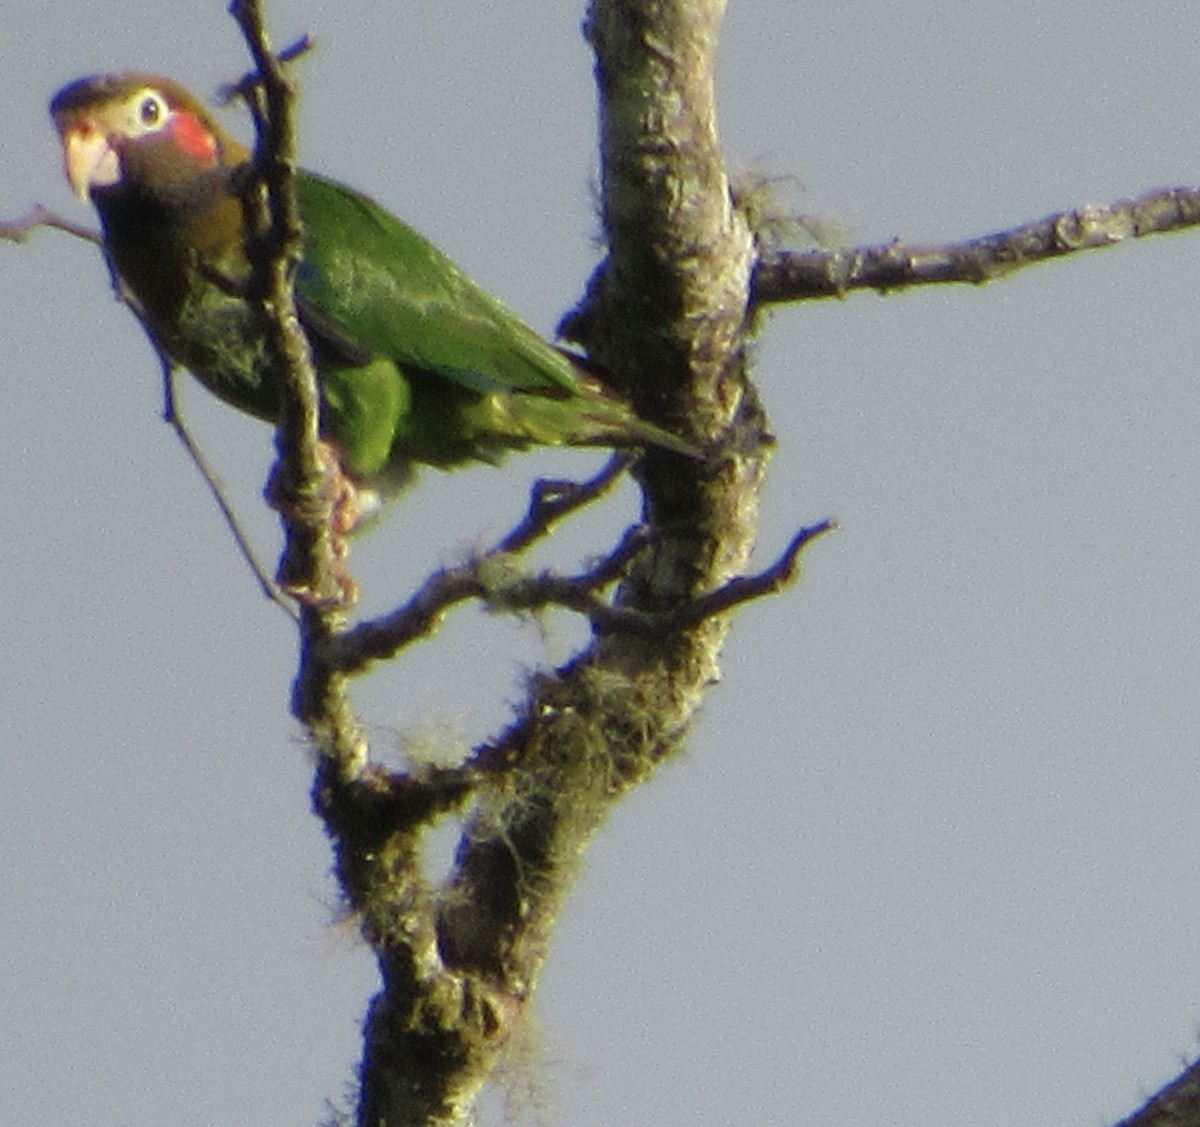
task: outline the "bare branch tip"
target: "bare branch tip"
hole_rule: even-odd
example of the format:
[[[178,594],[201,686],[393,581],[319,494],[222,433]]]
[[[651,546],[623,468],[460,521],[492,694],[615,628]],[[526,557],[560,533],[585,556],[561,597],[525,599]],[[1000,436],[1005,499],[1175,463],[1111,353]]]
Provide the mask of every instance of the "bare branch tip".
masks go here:
[[[832,532],[840,530],[840,526],[836,518],[826,518],[813,525],[805,527],[799,530],[793,539],[788,549],[791,554],[797,553],[813,540]]]
[[[612,488],[633,461],[633,456],[627,451],[616,451],[593,477],[582,481],[547,479],[540,479],[531,486],[529,504],[526,515],[488,554],[521,552],[549,534],[559,522],[603,495]]]
[[[102,246],[102,237],[99,232],[61,216],[39,202],[32,208],[28,215],[11,221],[0,221],[0,240],[21,244],[27,241],[33,232],[41,228],[46,228],[58,230],[98,246]]]
[[[215,100],[219,105],[226,106],[240,100],[250,103],[253,108],[253,98],[266,82],[260,71],[255,70],[246,73],[236,81],[220,85],[215,92]],[[280,52],[275,57],[278,64],[282,66],[289,64],[316,48],[316,40],[306,33],[302,38]]]

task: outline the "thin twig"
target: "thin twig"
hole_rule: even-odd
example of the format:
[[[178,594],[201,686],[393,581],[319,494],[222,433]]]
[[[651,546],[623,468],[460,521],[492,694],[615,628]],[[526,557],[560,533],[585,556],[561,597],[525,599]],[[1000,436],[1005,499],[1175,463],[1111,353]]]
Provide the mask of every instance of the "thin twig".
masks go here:
[[[515,612],[537,611],[551,607],[569,609],[587,614],[594,605],[609,606],[598,594],[621,579],[651,539],[651,530],[645,524],[629,528],[615,548],[586,571],[574,576],[562,576],[551,569],[506,580],[488,582],[486,560],[476,565],[476,571],[483,583],[479,596],[489,610]]]
[[[624,578],[633,563],[654,537],[654,531],[649,525],[639,524],[628,529],[614,548],[606,555],[597,561],[585,575],[594,588],[604,588]]]
[[[21,243],[26,242],[34,231],[43,228],[47,228],[59,230],[98,246],[103,246],[102,234],[93,229],[60,216],[42,204],[36,204],[27,216],[12,221],[0,221],[0,240]]]
[[[468,565],[435,571],[406,603],[378,619],[362,622],[333,638],[323,647],[322,660],[329,668],[347,676],[360,673],[376,661],[390,659],[406,647],[434,633],[447,611],[474,598],[494,609],[520,613],[557,607],[583,615],[599,634],[627,633],[666,637],[691,629],[740,605],[776,593],[796,579],[802,550],[812,541],[837,528],[832,519],[801,529],[775,563],[760,573],[734,578],[715,590],[664,612],[646,612],[615,605],[600,593],[617,580],[646,545],[651,532],[640,525],[628,531],[615,550],[589,571],[570,577],[547,571],[512,577],[504,575],[499,552],[489,552]]]
[[[754,271],[752,302],[757,305],[844,296],[854,289],[873,289],[881,292],[932,284],[983,284],[1043,260],[1114,245],[1132,238],[1177,231],[1200,224],[1200,188],[1184,187],[1160,190],[1105,206],[1092,205],[1054,214],[1035,222],[959,243],[939,245],[910,245],[898,240],[882,245],[800,252],[764,252]]]
[[[431,574],[405,604],[378,619],[364,621],[339,634],[323,656],[328,666],[348,675],[358,673],[375,661],[387,659],[435,632],[446,611],[476,598],[495,609],[522,611],[550,605],[529,590],[539,582],[575,583],[592,590],[616,582],[648,541],[650,531],[641,524],[628,530],[616,547],[583,576],[568,581],[545,572],[536,577],[506,575],[505,562],[551,532],[560,521],[603,495],[617,482],[634,457],[627,452],[617,451],[594,476],[581,482],[543,478],[533,483],[528,511],[522,521],[496,544],[464,566],[441,569]]]
[[[175,368],[158,344],[146,323],[140,306],[114,276],[114,289],[142,325],[159,360],[163,376],[164,402],[163,418],[171,427],[206,484],[234,539],[236,547],[256,579],[265,596],[278,605],[294,620],[298,617],[277,584],[272,581],[262,564],[257,558],[222,483],[188,430],[180,414],[175,389]],[[33,231],[42,228],[59,230],[103,248],[103,238],[99,232],[62,217],[41,204],[36,204],[28,215],[17,220],[0,222],[0,239],[20,243],[27,241]]]
[[[616,451],[593,477],[582,482],[545,479],[538,480],[532,487],[530,504],[525,518],[495,546],[494,552],[517,553],[549,534],[557,523],[573,512],[597,499],[611,489],[633,460],[633,455],[627,451]]]
[[[777,593],[794,581],[798,573],[801,553],[810,542],[836,528],[836,523],[828,519],[799,531],[776,562],[760,573],[735,578],[709,593],[683,603],[674,609],[663,612],[646,612],[613,605],[599,598],[594,591],[568,581],[545,588],[546,605],[558,605],[585,615],[598,634],[638,634],[651,637],[664,638],[689,630],[742,604]]]
[[[266,597],[280,606],[293,621],[298,621],[297,612],[278,584],[273,581],[254,551],[246,532],[219,477],[189,431],[180,411],[176,382],[177,368],[161,347],[150,327],[140,303],[113,269],[111,282],[117,296],[130,310],[142,328],[159,362],[163,386],[163,419],[172,429],[208,488],[234,540],[235,545]]]
[[[220,104],[227,105],[239,99],[249,102],[258,90],[262,89],[264,82],[263,74],[257,70],[245,73],[238,81],[220,86],[215,97]],[[316,48],[316,42],[311,34],[307,33],[274,55],[279,65],[285,65],[293,62]]]
[[[466,565],[442,569],[430,575],[406,603],[378,619],[363,621],[338,636],[325,648],[324,661],[341,673],[352,676],[376,661],[392,658],[403,649],[432,634],[450,608],[477,598],[493,609],[519,612],[558,606],[588,614],[600,600],[596,591],[615,582],[646,543],[646,530],[639,525],[628,532],[614,551],[589,571],[579,576],[563,577],[547,570],[533,575],[507,575],[503,566],[504,553],[494,549]]]
[[[266,569],[258,558],[228,496],[223,483],[190,433],[179,409],[176,382],[177,371],[163,352],[156,347],[162,370],[164,393],[163,419],[171,427],[207,486],[233,538],[238,551],[256,579],[264,595],[279,606],[295,622],[299,617],[295,607],[269,575]]]
[[[734,578],[713,591],[688,601],[667,612],[646,612],[614,605],[601,597],[599,591],[619,577],[618,570],[610,566],[610,560],[619,560],[622,566],[627,565],[630,557],[626,545],[636,554],[646,542],[628,534],[621,547],[592,571],[576,577],[560,577],[548,572],[528,577],[502,589],[500,600],[507,608],[529,610],[555,606],[574,611],[587,617],[597,633],[634,633],[664,638],[693,628],[742,604],[774,594],[794,581],[798,573],[801,553],[812,541],[836,528],[836,523],[828,519],[799,531],[776,562],[758,574]]]
[[[763,571],[753,575],[734,578],[715,590],[681,606],[675,611],[664,614],[637,614],[640,624],[614,619],[612,628],[618,630],[636,629],[651,632],[662,630],[673,632],[689,629],[708,619],[726,612],[739,605],[777,593],[797,579],[802,551],[814,540],[837,529],[836,521],[826,519],[798,532],[775,563]]]
[[[440,569],[428,576],[417,591],[404,604],[380,618],[361,622],[339,635],[327,649],[325,660],[330,667],[348,675],[360,672],[376,661],[392,657],[411,644],[431,634],[437,629],[444,614],[456,605],[472,599],[486,597],[488,588],[481,575],[480,560],[469,565]]]

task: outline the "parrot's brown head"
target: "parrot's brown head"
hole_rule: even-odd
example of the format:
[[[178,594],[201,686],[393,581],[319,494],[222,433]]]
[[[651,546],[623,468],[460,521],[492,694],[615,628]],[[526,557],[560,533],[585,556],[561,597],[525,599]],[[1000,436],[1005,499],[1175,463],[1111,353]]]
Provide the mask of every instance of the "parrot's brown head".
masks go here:
[[[174,196],[179,203],[194,197],[198,187],[227,177],[229,170],[248,160],[248,150],[227,134],[213,119],[201,102],[177,83],[158,76],[129,72],[84,77],[60,90],[51,101],[50,111],[62,142],[66,176],[76,194],[101,206],[106,198],[132,194],[169,203]]]
[[[201,373],[215,371],[227,345],[212,325],[240,327],[238,302],[211,280],[218,275],[236,287],[246,268],[242,198],[236,188],[236,171],[251,158],[248,150],[227,134],[198,100],[172,80],[141,73],[123,72],[87,77],[62,88],[51,100],[50,112],[61,139],[66,177],[76,194],[94,204],[102,221],[104,250],[124,296],[129,299],[161,349],[178,365]],[[236,377],[226,367],[210,380],[219,394],[235,398],[229,387],[253,365],[238,362]]]

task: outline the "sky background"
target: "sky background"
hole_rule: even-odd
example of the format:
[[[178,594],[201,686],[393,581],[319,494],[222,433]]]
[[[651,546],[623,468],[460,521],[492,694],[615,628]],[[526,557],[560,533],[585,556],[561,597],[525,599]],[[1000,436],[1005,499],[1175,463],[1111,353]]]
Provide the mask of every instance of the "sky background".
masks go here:
[[[761,337],[758,374],[779,443],[764,504],[759,562],[769,562],[798,525],[836,515],[843,530],[811,548],[800,587],[741,612],[715,688],[682,755],[625,804],[595,842],[556,939],[537,1002],[541,1030],[512,1084],[549,1106],[525,1121],[585,1126],[827,1123],[943,1127],[963,1122],[1092,1127],[1124,1117],[1197,1051],[1200,1008],[1199,846],[1200,412],[1197,231],[1053,263],[995,285],[807,304],[775,313]],[[260,595],[161,413],[158,368],[133,319],[113,299],[94,248],[49,231],[24,247],[0,246],[0,296],[8,401],[0,420],[4,577],[0,783],[0,1091],[24,1124],[314,1124],[351,1077],[375,966],[337,911],[326,840],[307,806],[311,763],[287,710],[295,631]],[[795,206],[843,224],[854,241],[962,239],[1076,206],[1197,180],[1200,132],[1194,87],[1200,31],[1194,5],[1086,0],[830,5],[744,0],[730,6],[721,47],[719,109],[731,169],[796,176]],[[594,88],[578,3],[277,3],[268,12],[279,44],[312,30],[321,49],[303,65],[302,160],[366,190],[423,231],[545,333],[577,299],[594,261]],[[0,3],[0,214],[17,215],[38,200],[90,220],[68,192],[44,105],[57,87],[84,73],[129,66],[166,72],[206,95],[247,66],[223,3]],[[567,619],[537,630],[466,610],[398,667],[378,671],[355,695],[383,755],[411,740],[476,740],[504,724],[527,669],[565,658],[581,631]],[[399,601],[427,571],[499,536],[520,514],[535,474],[591,472],[600,457],[571,451],[445,477],[432,472],[354,552],[368,611]],[[258,495],[270,461],[270,433],[187,385],[184,409],[269,560],[279,533]],[[571,568],[635,514],[628,491],[537,558]]]

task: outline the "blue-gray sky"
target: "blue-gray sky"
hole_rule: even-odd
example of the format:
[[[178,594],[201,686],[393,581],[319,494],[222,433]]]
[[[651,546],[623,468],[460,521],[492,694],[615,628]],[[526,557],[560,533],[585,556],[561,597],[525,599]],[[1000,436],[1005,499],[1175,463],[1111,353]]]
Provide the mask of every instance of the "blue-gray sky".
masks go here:
[[[799,589],[744,612],[686,753],[626,804],[596,842],[553,949],[538,1003],[542,1042],[528,1075],[553,1099],[553,1120],[573,1124],[956,1124],[962,1120],[1090,1127],[1122,1117],[1195,1051],[1200,1009],[1197,933],[1200,405],[1195,234],[1054,263],[992,287],[827,302],[778,312],[763,332],[758,373],[779,443],[765,504],[761,556],[767,561],[798,524],[835,514],[843,531],[813,548]],[[156,364],[91,248],[51,233],[0,250],[8,405],[0,420],[6,598],[3,701],[0,1088],[27,1124],[313,1123],[350,1074],[374,967],[336,913],[326,845],[306,803],[310,766],[286,707],[295,643],[286,619],[257,595],[195,475],[162,422]],[[1135,14],[1116,0],[864,4],[852,12],[781,0],[733,3],[722,44],[720,112],[732,167],[799,176],[798,207],[842,222],[857,241],[954,239],[1197,177],[1196,13],[1171,2]],[[420,228],[544,332],[577,298],[593,261],[594,95],[578,4],[289,3],[270,10],[278,41],[312,29],[321,48],[304,66],[304,162],[360,186]],[[246,65],[223,4],[19,4],[2,0],[0,214],[43,200],[84,219],[62,182],[45,100],[66,79],[115,66],[162,70],[207,93]],[[476,738],[504,723],[526,668],[567,654],[576,626],[531,629],[465,612],[401,668],[379,673],[357,698],[383,744],[415,730]],[[370,608],[398,598],[427,570],[504,530],[536,472],[588,472],[598,458],[573,452],[447,477],[431,474],[355,552]],[[269,556],[278,534],[258,495],[270,456],[269,432],[188,388],[186,410]],[[565,566],[604,541],[579,534],[553,548]],[[598,518],[611,529],[632,515],[628,494]]]

